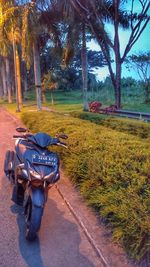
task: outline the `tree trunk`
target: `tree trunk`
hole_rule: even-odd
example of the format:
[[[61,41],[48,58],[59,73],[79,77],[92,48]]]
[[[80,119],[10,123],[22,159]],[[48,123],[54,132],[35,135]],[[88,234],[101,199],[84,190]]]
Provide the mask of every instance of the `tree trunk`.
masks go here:
[[[15,111],[20,112],[20,107],[18,97],[18,86],[17,71],[17,67],[16,56],[16,52],[17,46],[16,48],[16,43],[14,35],[14,31],[13,34],[13,52],[14,64],[14,68],[15,82],[15,86],[16,100],[16,104],[17,110]]]
[[[42,83],[42,88],[41,92],[42,96],[41,94],[42,102],[42,103],[46,103],[46,98],[45,94],[44,85]]]
[[[37,109],[40,110],[42,109],[41,100],[41,77],[40,60],[40,54],[38,44],[36,40],[33,45],[33,49],[34,65],[34,71],[35,83],[36,91],[37,105]]]
[[[2,98],[4,94],[3,87],[2,80],[1,67],[0,70],[0,98]]]
[[[87,56],[86,39],[86,35],[85,26],[86,25],[82,24],[82,48],[81,52],[82,66],[82,72],[83,88],[83,109],[84,111],[88,111],[89,109],[88,101],[87,97],[88,81],[88,71],[87,60]]]
[[[5,58],[6,72],[6,79],[7,85],[8,99],[8,103],[12,103],[12,95],[11,86],[11,82],[10,67],[10,62],[8,57]]]
[[[115,103],[117,107],[117,108],[121,108],[121,61],[120,50],[119,33],[119,26],[118,13],[120,1],[116,0],[114,1],[115,13],[114,26],[115,30],[114,43],[115,63],[116,68],[115,83]]]
[[[15,96],[15,79],[12,75],[11,80],[11,88],[12,96]]]
[[[51,90],[51,104],[54,105],[53,92]]]
[[[1,70],[2,82],[4,95],[3,96],[5,100],[7,97],[7,89],[6,74],[6,70],[5,65],[3,59],[1,65]]]
[[[25,61],[22,61],[22,71],[23,83],[23,87],[25,93],[28,89],[27,76],[27,72],[26,65]]]
[[[117,108],[121,108],[121,64],[118,60],[118,62],[116,62],[116,78],[115,93],[115,103],[117,107]]]
[[[145,100],[143,101],[147,104],[150,103],[150,84],[149,83],[145,85]]]
[[[18,99],[19,105],[21,108],[22,104],[22,95],[21,80],[21,73],[20,64],[20,60],[18,50],[16,45],[16,68],[17,78],[18,92]]]
[[[42,103],[46,103],[46,98],[45,93],[46,92],[42,91]]]

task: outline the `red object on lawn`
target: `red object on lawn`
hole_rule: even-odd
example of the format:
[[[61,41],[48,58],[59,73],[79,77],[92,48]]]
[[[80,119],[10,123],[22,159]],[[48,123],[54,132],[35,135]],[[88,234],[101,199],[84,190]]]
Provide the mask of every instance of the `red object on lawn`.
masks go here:
[[[94,102],[90,102],[89,105],[90,112],[99,113],[100,109],[100,108],[102,105],[103,104],[98,101],[92,101]]]
[[[111,114],[112,113],[116,111],[117,110],[117,106],[114,104],[104,108],[101,108],[102,105],[103,104],[98,101],[94,101],[89,103],[90,112],[97,113]]]

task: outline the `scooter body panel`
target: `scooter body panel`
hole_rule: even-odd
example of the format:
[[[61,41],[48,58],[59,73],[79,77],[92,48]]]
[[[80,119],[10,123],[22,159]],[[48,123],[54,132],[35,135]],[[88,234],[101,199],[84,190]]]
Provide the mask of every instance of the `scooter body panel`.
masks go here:
[[[40,228],[44,207],[47,200],[48,193],[49,187],[60,179],[59,168],[59,158],[57,154],[48,150],[47,146],[61,144],[64,146],[64,143],[61,143],[58,138],[53,138],[44,133],[39,133],[34,135],[20,136],[14,136],[12,137],[17,138],[15,146],[15,152],[8,151],[7,156],[5,163],[4,170],[6,174],[13,173],[14,179],[13,178],[14,186],[12,197],[12,200],[17,204],[23,206],[25,210],[26,226],[26,238],[29,240],[34,240],[37,232]]]

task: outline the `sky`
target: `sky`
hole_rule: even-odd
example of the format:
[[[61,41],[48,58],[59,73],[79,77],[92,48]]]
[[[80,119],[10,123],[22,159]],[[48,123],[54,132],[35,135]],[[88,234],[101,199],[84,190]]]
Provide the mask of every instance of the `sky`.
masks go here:
[[[141,35],[138,40],[134,45],[128,55],[135,54],[137,54],[141,52],[145,52],[150,51],[150,21],[149,23],[144,31]],[[120,30],[120,38],[121,52],[122,54],[126,46],[128,38],[129,38],[129,31],[125,30]],[[109,74],[107,66],[102,68],[100,68],[97,70],[95,72],[97,76],[97,80],[104,80]],[[140,79],[139,78],[136,72],[133,71],[132,73],[128,71],[124,64],[123,63],[122,70],[122,77],[132,77],[136,79]],[[100,51],[100,47],[95,41],[91,41],[88,45],[90,49],[98,51]],[[112,25],[108,24],[106,27],[106,29],[112,38],[113,38],[112,33],[114,32],[113,27]],[[138,5],[136,8],[138,9]]]

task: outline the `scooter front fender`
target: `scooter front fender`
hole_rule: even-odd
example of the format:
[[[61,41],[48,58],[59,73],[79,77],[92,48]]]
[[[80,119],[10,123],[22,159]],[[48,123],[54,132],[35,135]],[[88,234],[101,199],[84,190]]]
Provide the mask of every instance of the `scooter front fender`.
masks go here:
[[[37,207],[44,207],[45,201],[45,197],[44,190],[39,188],[31,188],[30,190],[30,194],[32,202],[33,205]]]

